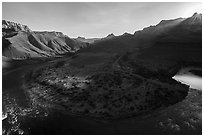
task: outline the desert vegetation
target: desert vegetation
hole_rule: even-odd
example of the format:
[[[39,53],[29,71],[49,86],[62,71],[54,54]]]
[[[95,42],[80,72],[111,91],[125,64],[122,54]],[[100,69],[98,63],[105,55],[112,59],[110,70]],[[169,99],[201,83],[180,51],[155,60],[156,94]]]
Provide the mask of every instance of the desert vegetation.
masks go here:
[[[36,70],[27,74],[26,86],[32,103],[32,105],[44,108],[59,109],[67,112],[94,117],[96,118],[113,119],[138,115],[173,104],[183,99],[187,94],[188,87],[181,84],[173,80],[162,81],[158,78],[151,79],[150,77],[145,77],[147,74],[151,76],[151,71],[146,71],[142,68],[145,73],[139,73],[127,65],[122,63],[122,58],[118,54],[113,62],[107,62],[105,69],[98,70],[97,68],[94,68],[95,62],[91,65],[81,67],[72,65],[67,61],[58,61]],[[139,68],[134,66],[134,68]]]

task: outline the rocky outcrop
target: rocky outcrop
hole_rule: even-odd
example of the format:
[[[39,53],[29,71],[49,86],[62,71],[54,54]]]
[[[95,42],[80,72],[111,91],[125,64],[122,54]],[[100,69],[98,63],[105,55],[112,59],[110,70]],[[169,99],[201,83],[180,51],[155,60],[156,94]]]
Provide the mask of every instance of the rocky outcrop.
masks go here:
[[[20,23],[11,22],[11,21],[2,20],[2,27],[3,31],[6,30],[20,31],[31,32],[31,31],[28,27],[28,26],[20,24]]]

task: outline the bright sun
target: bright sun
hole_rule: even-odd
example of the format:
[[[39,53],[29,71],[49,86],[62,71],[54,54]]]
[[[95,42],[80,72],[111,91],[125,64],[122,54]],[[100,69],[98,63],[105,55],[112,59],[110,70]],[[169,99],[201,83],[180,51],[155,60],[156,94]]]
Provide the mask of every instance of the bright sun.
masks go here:
[[[196,3],[194,4],[189,5],[191,6],[186,7],[186,8],[182,14],[183,14],[183,17],[188,17],[192,16],[195,12],[200,13],[202,13],[202,4],[200,3]]]

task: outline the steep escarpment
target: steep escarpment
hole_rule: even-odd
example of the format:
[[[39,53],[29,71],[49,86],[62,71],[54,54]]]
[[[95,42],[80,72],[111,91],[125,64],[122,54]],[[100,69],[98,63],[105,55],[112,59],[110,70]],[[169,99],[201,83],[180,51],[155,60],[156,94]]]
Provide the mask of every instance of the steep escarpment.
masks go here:
[[[201,67],[202,65],[202,27],[200,18],[202,18],[201,14],[194,14],[193,16],[186,19],[168,31],[167,33],[160,36],[151,47],[144,49],[140,52],[140,55],[136,55],[132,56],[133,61],[136,56],[138,58],[135,60],[140,60],[144,64],[148,64],[146,68],[162,68],[162,65],[165,69],[165,66],[170,66],[169,70],[173,69],[176,66],[180,67],[185,66],[196,66]]]
[[[72,39],[60,32],[54,32],[56,31],[50,32],[45,31],[43,32],[38,32],[30,30],[27,26],[12,22],[3,20],[2,23],[2,34],[3,44],[2,42],[3,48],[3,56],[13,59],[23,59],[37,57],[48,57],[76,51],[83,47],[85,47],[89,45],[88,43],[83,42],[73,39]]]

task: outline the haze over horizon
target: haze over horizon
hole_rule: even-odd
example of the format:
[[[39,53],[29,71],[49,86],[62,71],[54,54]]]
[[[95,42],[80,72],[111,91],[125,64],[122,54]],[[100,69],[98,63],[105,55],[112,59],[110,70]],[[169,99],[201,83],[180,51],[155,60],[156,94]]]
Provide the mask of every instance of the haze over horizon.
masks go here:
[[[18,3],[12,2],[2,2],[2,18],[6,20],[27,25],[31,30],[38,31],[57,31],[62,32],[70,37],[75,38],[79,36],[88,38],[99,37],[104,37],[111,33],[116,35],[120,35],[126,32],[131,33],[149,26],[158,24],[162,20],[169,19],[173,19],[181,17],[188,17],[192,16],[196,12],[201,13],[202,6],[201,2],[175,2],[167,3],[156,2],[152,3],[148,2],[123,3],[125,2],[109,3],[106,2],[102,3],[94,3],[90,2],[84,3],[80,2],[76,3],[71,3],[69,2],[65,3],[61,2],[57,3],[44,3],[38,2],[34,3],[28,2],[30,3],[22,2]]]

